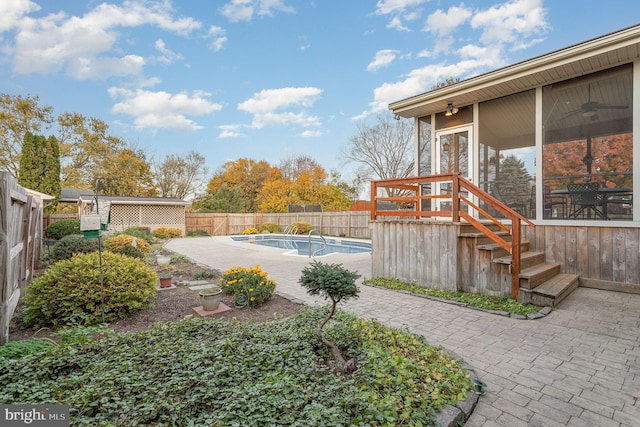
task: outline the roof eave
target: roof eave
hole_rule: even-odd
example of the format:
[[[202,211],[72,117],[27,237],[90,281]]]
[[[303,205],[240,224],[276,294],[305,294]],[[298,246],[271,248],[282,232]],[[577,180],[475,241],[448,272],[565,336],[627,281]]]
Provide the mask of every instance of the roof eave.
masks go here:
[[[538,73],[570,63],[575,62],[609,51],[626,47],[634,43],[640,43],[640,25],[631,27],[577,44],[546,54],[467,79],[463,81],[389,104],[389,109],[394,113],[406,118],[413,117],[412,110],[421,105],[434,104],[434,111],[443,111],[453,95],[457,96],[477,90]],[[575,76],[566,75],[567,79]],[[549,81],[545,84],[553,83],[556,81]],[[510,94],[505,92],[504,96]]]

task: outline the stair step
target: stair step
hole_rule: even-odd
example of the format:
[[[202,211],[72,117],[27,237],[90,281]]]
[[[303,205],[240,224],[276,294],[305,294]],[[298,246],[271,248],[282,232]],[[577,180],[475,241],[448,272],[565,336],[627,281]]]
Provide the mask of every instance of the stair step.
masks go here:
[[[459,229],[461,234],[475,233],[479,231],[472,225],[468,223],[462,223]],[[479,221],[482,225],[495,232],[504,232],[499,226],[494,223],[490,221]]]
[[[542,263],[544,263],[545,255],[544,257],[544,252],[536,251],[529,251],[525,252],[522,252],[520,258],[520,266],[521,272],[526,269]],[[501,264],[510,265],[512,261],[512,255],[507,255],[505,256],[496,258],[492,260],[495,263]]]
[[[579,277],[574,274],[558,274],[534,289],[520,289],[519,297],[519,301],[541,306],[556,306],[579,286]]]
[[[502,257],[509,256],[509,252],[504,249],[496,243],[491,243],[481,244],[476,246],[477,249],[483,251],[488,251],[492,252],[492,259]],[[528,241],[522,241],[520,247],[522,253],[528,252],[530,248],[530,245]]]
[[[526,289],[530,290],[536,288],[548,280],[557,275],[560,274],[560,264],[544,262],[521,270],[519,275],[520,281],[520,288]]]

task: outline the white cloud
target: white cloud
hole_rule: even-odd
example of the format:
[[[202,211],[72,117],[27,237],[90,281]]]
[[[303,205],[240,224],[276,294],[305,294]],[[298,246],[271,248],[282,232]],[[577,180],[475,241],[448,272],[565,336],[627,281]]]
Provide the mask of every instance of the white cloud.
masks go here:
[[[69,76],[78,80],[100,80],[115,76],[140,76],[145,62],[144,58],[136,55],[128,55],[121,58],[97,58],[91,59],[80,57],[69,61],[67,65],[66,71]]]
[[[122,54],[117,45],[119,37],[118,28],[151,25],[181,35],[185,35],[199,28],[202,24],[191,18],[173,18],[170,2],[125,1],[121,6],[103,3],[83,16],[68,16],[63,13],[51,14],[37,19],[25,17],[17,24],[15,42],[14,71],[18,73],[54,73],[67,68],[69,75],[79,78],[91,78],[104,79],[113,75],[123,75],[142,72],[140,68],[131,67],[132,62],[129,58],[139,56]],[[125,66],[125,72],[104,64],[112,64],[121,61]]]
[[[156,61],[161,62],[167,64],[172,63],[177,60],[182,60],[183,56],[180,54],[174,52],[167,48],[165,43],[162,39],[158,39],[154,44],[155,49],[160,52],[161,55],[154,58]]]
[[[222,125],[218,127],[221,131],[218,137],[220,139],[245,137],[245,135],[240,132],[241,126],[239,125],[233,124],[231,125]]]
[[[472,13],[471,9],[468,8],[451,6],[446,13],[439,9],[430,15],[427,20],[425,29],[438,35],[439,36],[445,36],[451,34],[452,31],[464,23],[471,17]]]
[[[273,16],[277,12],[293,13],[295,10],[294,8],[285,4],[283,0],[232,0],[220,9],[220,13],[227,18],[230,22],[251,21],[256,14],[259,16]]]
[[[0,2],[0,33],[12,29],[16,27],[21,18],[31,12],[40,10],[40,6],[37,4],[28,0],[4,0]]]
[[[374,71],[387,66],[391,65],[397,56],[397,51],[390,49],[385,49],[377,52],[373,61],[367,65],[367,71]]]
[[[201,91],[196,91],[191,94],[184,93],[172,94],[162,91],[155,92],[142,90],[131,90],[113,87],[108,90],[112,98],[121,100],[112,107],[112,111],[117,114],[124,114],[134,118],[134,123],[137,128],[149,128],[153,129],[166,128],[173,128],[185,131],[193,131],[203,128],[185,116],[190,115],[205,115],[222,109],[220,104],[212,103],[207,98],[211,95]]]
[[[323,132],[319,130],[306,130],[301,133],[298,135],[304,138],[310,138],[319,137],[323,135]]]
[[[387,24],[387,28],[394,29],[400,31],[410,31],[410,28],[405,25],[403,21],[409,21],[417,19],[420,15],[420,11],[414,9],[429,0],[379,0],[377,4],[375,13],[378,15],[392,15],[391,21]]]
[[[297,125],[305,127],[317,126],[321,123],[318,117],[307,115],[304,110],[312,106],[323,91],[319,88],[307,87],[289,87],[287,88],[262,90],[251,98],[239,104],[238,109],[253,114],[252,127],[257,128],[262,128],[268,125]],[[283,112],[276,112],[285,109],[301,109],[304,111],[297,113],[289,111]]]
[[[376,14],[380,15],[384,15],[398,13],[404,13],[408,9],[420,5],[429,0],[379,0],[376,6]]]
[[[387,24],[387,28],[399,30],[397,31],[409,31],[411,30],[407,27],[403,25],[402,20],[399,16],[396,16],[391,19],[391,21]]]
[[[210,45],[210,46],[214,51],[218,51],[224,48],[224,44],[229,40],[226,36],[226,30],[218,26],[212,25],[209,30],[207,36],[209,38],[213,38],[213,40]]]
[[[522,44],[521,38],[541,34],[546,30],[548,25],[545,20],[546,11],[542,6],[542,0],[516,0],[494,6],[484,11],[478,12],[471,20],[471,28],[483,30],[479,41],[486,44],[497,43],[503,43]]]

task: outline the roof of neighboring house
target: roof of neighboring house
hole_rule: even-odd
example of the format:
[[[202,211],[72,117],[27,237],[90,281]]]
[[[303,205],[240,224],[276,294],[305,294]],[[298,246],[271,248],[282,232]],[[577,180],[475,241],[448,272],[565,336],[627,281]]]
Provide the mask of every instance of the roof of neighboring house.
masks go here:
[[[61,189],[61,194],[59,200],[60,202],[75,203],[77,202],[80,196],[93,196],[93,190],[88,189],[65,188]]]
[[[116,204],[123,204],[138,205],[142,204],[151,205],[188,205],[192,202],[176,198],[146,197],[114,196],[106,196],[98,195],[98,199],[109,201]],[[80,201],[85,202],[91,202],[94,198],[94,194],[92,190],[86,189],[62,189],[61,192],[60,202],[75,203]]]
[[[628,63],[640,58],[640,25],[636,25],[543,55],[483,74],[412,97],[392,103],[388,107],[394,113],[406,118],[423,116],[444,111],[449,102],[454,102],[455,107],[460,107],[513,94]]]
[[[99,196],[98,199],[109,201],[113,204],[121,204],[138,205],[142,204],[149,205],[189,205],[191,202],[176,198],[145,197],[112,196]],[[82,195],[75,201],[90,202],[94,200],[94,195]]]

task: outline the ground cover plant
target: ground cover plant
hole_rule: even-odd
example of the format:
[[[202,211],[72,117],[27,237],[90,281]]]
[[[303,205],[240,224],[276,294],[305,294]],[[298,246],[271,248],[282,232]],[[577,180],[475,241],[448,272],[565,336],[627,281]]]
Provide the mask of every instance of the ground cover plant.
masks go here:
[[[360,361],[359,369],[347,376],[332,371],[333,360],[316,335],[317,324],[326,316],[328,308],[305,310],[288,319],[264,323],[246,323],[217,319],[196,319],[160,324],[144,332],[109,335],[95,341],[65,344],[14,360],[0,360],[0,401],[7,403],[63,402],[70,405],[71,426],[117,425],[256,426],[319,426],[358,425],[362,426],[433,425],[435,412],[443,405],[465,397],[471,383],[461,363],[442,350],[428,345],[423,337],[339,312],[335,314],[338,321],[327,326],[326,333],[344,352]]]
[[[514,300],[512,298],[478,294],[466,292],[457,292],[435,288],[423,287],[413,283],[404,282],[397,279],[375,278],[365,280],[365,283],[370,285],[390,289],[407,291],[419,295],[425,295],[441,299],[465,303],[473,307],[490,310],[503,311],[515,314],[526,315],[538,312],[541,308],[534,305],[521,303]]]

